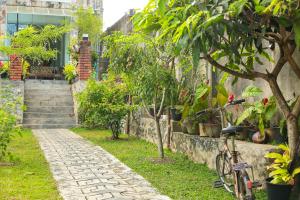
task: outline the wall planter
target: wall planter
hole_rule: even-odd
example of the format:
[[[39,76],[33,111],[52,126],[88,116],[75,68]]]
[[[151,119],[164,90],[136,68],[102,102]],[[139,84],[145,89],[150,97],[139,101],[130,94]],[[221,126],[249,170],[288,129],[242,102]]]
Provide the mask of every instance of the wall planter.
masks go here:
[[[175,108],[171,108],[171,119],[175,121],[180,121],[182,118],[182,114],[179,110]]]
[[[187,118],[183,120],[182,125],[183,127],[181,128],[185,131],[184,129],[186,129],[186,132],[183,132],[191,135],[199,135],[199,128],[198,123],[194,120],[190,118]]]
[[[203,137],[212,137],[216,138],[220,137],[221,127],[219,124],[205,123],[199,123],[199,128],[200,136]]]
[[[268,178],[266,181],[268,200],[289,200],[290,194],[291,196],[292,187],[293,187],[292,185],[276,184],[271,183],[272,178]]]

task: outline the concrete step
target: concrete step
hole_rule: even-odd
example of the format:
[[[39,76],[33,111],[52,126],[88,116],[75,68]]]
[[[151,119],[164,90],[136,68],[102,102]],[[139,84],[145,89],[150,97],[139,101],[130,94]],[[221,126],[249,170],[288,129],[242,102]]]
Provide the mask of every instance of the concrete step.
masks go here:
[[[71,90],[69,89],[25,89],[25,95],[26,97],[30,97],[32,95],[37,95],[35,96],[41,95],[39,96],[46,95],[54,96],[57,95],[71,95]]]
[[[63,80],[27,80],[26,79],[25,84],[30,85],[44,84],[45,85],[69,85],[67,81]]]
[[[26,112],[32,112],[49,113],[55,113],[60,114],[69,113],[73,113],[74,111],[74,110],[73,106],[54,106],[56,107],[52,106],[28,106],[26,110]]]
[[[23,124],[24,129],[25,128],[36,129],[65,129],[72,128],[78,126],[75,124]]]
[[[43,101],[40,101],[32,99],[33,100],[28,101],[24,101],[24,104],[29,107],[44,106],[73,106],[73,101],[67,101],[63,99],[59,100],[60,99],[49,101],[50,100],[46,101],[47,100]]]
[[[59,101],[63,100],[73,102],[73,98],[71,94],[61,95],[35,95],[25,94],[24,99],[27,101]]]
[[[24,124],[37,124],[35,125],[44,124],[76,124],[76,121],[74,117],[70,117],[66,118],[24,118],[23,121]]]
[[[24,112],[24,115],[23,113],[24,118],[67,118],[76,116],[73,114],[75,113],[48,113],[32,112]]]

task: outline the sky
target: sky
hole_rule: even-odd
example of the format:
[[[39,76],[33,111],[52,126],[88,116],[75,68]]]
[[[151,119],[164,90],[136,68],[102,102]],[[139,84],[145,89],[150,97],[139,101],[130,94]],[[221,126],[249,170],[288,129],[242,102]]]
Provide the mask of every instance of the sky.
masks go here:
[[[104,8],[104,31],[109,27],[111,26],[117,21],[130,9],[140,9],[144,7],[145,7],[148,2],[148,0],[103,0]]]

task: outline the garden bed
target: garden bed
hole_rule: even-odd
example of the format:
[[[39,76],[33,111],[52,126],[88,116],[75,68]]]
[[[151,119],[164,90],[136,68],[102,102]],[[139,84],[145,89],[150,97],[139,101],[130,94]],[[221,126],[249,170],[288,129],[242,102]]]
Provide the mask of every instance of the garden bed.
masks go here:
[[[168,151],[166,150],[167,162],[163,163],[159,162],[153,162],[154,158],[158,157],[157,148],[155,145],[139,139],[135,137],[128,137],[125,135],[121,135],[121,139],[115,141],[108,139],[111,135],[110,131],[89,130],[77,128],[72,130],[74,131],[83,137],[102,147],[112,154],[146,179],[163,194],[167,195],[173,199],[187,199],[191,200],[196,199],[223,200],[227,200],[234,199],[232,195],[228,194],[225,190],[221,188],[217,189],[213,188],[213,182],[218,179],[215,171],[211,170],[205,165],[201,164],[197,164],[191,161],[185,156],[181,154]],[[256,195],[259,200],[267,199],[263,191],[259,191]]]
[[[14,136],[10,145],[9,150],[12,154],[17,160],[13,166],[0,166],[0,175],[1,179],[0,184],[0,200],[10,200],[12,199],[21,200],[29,199],[27,200],[36,200],[40,199],[47,200],[60,200],[61,198],[57,190],[55,182],[51,174],[47,163],[39,146],[37,141],[29,130],[27,130],[22,132],[22,136]]]

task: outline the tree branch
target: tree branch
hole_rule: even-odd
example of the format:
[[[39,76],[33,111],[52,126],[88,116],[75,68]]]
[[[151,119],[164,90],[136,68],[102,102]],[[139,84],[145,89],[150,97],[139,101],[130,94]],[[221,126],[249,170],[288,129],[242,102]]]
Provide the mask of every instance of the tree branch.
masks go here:
[[[144,108],[145,108],[147,115],[151,118],[153,118],[152,114],[151,116],[149,109],[148,111],[148,107],[145,103],[143,99],[142,102]]]
[[[297,100],[293,108],[292,113],[294,116],[298,117],[300,114],[300,96],[298,96]]]
[[[204,58],[206,60],[212,65],[221,70],[222,71],[226,72],[234,76],[241,78],[252,80],[256,78],[260,78],[267,79],[267,75],[266,74],[254,71],[250,73],[244,73],[238,72],[234,70],[228,68],[222,65],[216,61],[209,55],[205,55]]]
[[[281,71],[284,65],[286,64],[287,60],[285,56],[284,57],[284,52],[282,47],[280,47],[280,57],[278,61],[277,62],[277,63],[272,72],[272,75],[277,78],[277,77]]]

